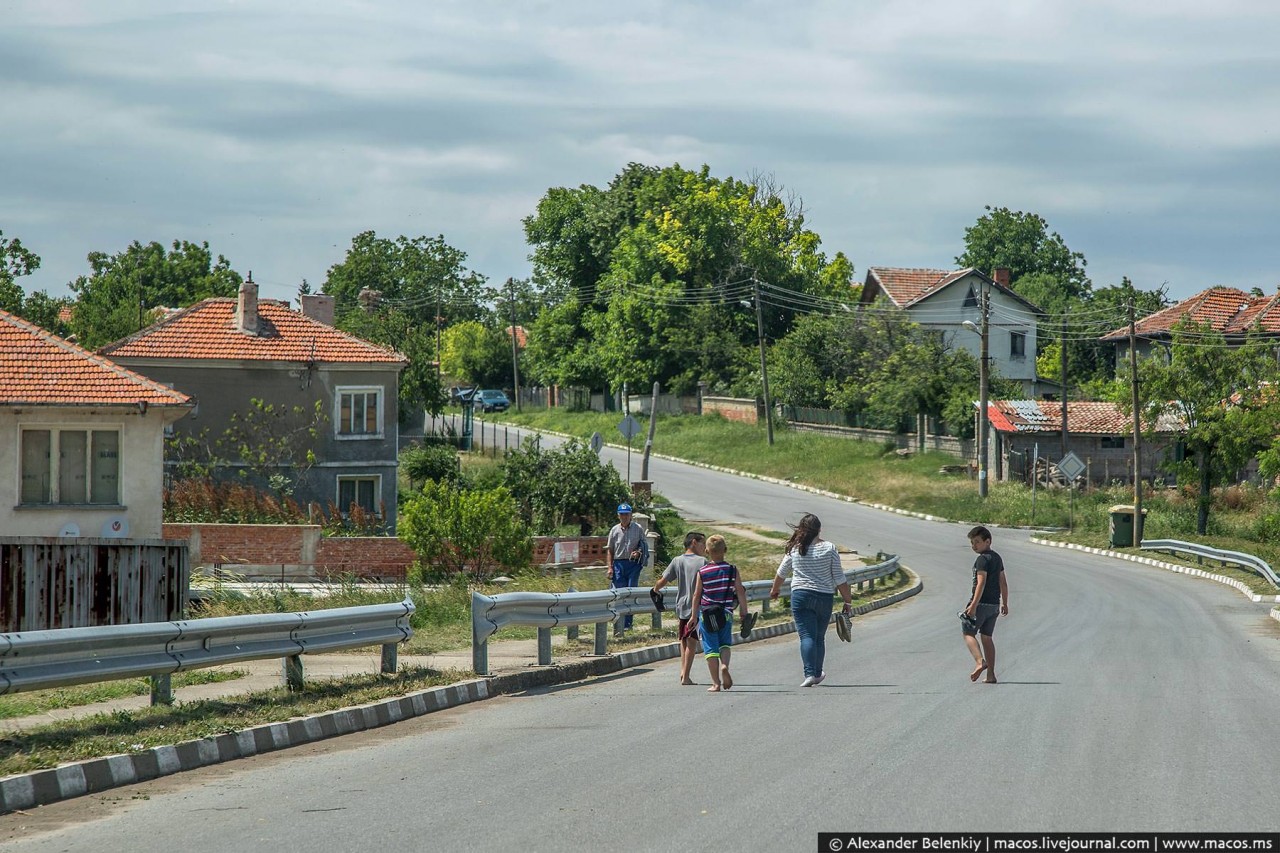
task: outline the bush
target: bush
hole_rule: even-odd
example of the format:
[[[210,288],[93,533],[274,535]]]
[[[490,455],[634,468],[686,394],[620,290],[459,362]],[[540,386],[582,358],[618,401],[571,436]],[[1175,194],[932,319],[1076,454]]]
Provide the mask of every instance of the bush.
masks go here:
[[[399,536],[417,552],[419,559],[414,575],[419,581],[435,572],[448,576],[469,574],[474,580],[482,580],[498,568],[513,572],[527,568],[532,558],[532,541],[518,513],[516,502],[504,487],[485,491],[465,490],[451,483],[428,482],[418,495],[401,508]]]
[[[411,489],[427,481],[440,482],[456,482],[459,477],[459,462],[457,453],[452,446],[441,444],[432,444],[427,446],[416,445],[405,449],[400,455],[399,462],[409,481]]]
[[[523,518],[540,534],[552,533],[568,522],[576,522],[586,534],[607,522],[611,525],[617,504],[627,499],[628,493],[617,470],[610,463],[603,463],[591,449],[577,440],[571,440],[556,449],[543,451],[536,440],[528,439],[517,449],[508,452],[502,464],[504,482],[519,505]]]

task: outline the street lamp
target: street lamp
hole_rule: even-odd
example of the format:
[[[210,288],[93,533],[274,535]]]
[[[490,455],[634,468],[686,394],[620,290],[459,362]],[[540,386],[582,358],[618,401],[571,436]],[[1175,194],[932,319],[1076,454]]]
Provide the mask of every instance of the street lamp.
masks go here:
[[[980,325],[970,320],[963,321],[962,325],[980,336],[980,406],[978,435],[979,449],[978,459],[979,497],[985,499],[988,493],[988,454],[989,450],[988,435],[988,345],[989,341],[988,324],[988,307],[987,294],[985,288],[979,294],[980,299],[981,319]]]

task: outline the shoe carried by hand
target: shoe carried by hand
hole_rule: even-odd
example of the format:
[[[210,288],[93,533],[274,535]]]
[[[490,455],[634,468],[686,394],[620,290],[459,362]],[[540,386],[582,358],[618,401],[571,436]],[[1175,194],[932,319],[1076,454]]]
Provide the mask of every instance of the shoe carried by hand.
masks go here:
[[[741,638],[748,639],[751,635],[753,629],[760,615],[752,612],[748,612],[741,618],[740,633]]]

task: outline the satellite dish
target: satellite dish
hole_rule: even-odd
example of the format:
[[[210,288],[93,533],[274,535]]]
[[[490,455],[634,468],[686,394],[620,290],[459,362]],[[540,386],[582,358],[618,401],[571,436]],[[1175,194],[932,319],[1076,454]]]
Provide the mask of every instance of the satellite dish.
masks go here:
[[[58,537],[63,538],[73,538],[80,537],[81,534],[79,526],[73,522],[69,522],[63,526],[61,530],[58,534]]]
[[[101,534],[102,538],[127,538],[129,535],[129,527],[128,518],[121,516],[114,516],[106,520],[103,525]]]

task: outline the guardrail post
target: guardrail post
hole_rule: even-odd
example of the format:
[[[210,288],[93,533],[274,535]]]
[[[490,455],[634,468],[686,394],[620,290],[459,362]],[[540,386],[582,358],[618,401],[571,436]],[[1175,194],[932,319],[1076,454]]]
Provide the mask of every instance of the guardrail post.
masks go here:
[[[292,655],[284,658],[283,665],[285,684],[290,691],[301,691],[304,686],[304,667],[301,655]]]
[[[487,640],[476,641],[473,634],[473,669],[476,674],[482,676],[488,675]]]
[[[579,637],[579,628],[577,624],[574,624],[567,627],[566,634],[567,640],[571,642],[577,641]],[[577,591],[575,587],[571,585],[566,592],[571,593],[576,593]]]
[[[607,639],[609,622],[600,622],[595,624],[595,639],[594,654],[598,656],[603,656],[607,655]]]
[[[172,705],[174,701],[172,691],[171,678],[170,674],[150,676],[150,683],[151,689],[150,700],[151,706],[162,705]]]
[[[762,615],[768,616],[770,612],[771,599],[767,597],[762,601]]]
[[[651,621],[652,629],[659,632],[662,628],[662,616],[661,611],[656,611],[652,614]]]
[[[538,663],[542,666],[550,666],[552,663],[552,645],[551,628],[547,627],[538,627]]]
[[[398,656],[398,643],[387,643],[382,645],[381,662],[381,674],[393,674],[397,672]]]

